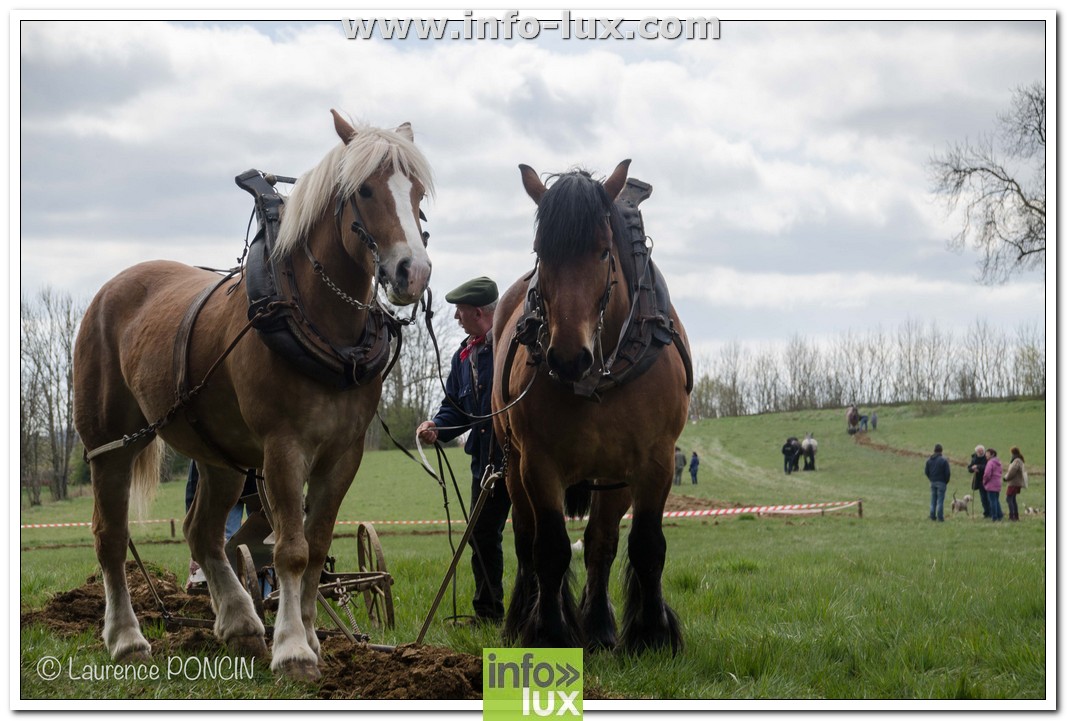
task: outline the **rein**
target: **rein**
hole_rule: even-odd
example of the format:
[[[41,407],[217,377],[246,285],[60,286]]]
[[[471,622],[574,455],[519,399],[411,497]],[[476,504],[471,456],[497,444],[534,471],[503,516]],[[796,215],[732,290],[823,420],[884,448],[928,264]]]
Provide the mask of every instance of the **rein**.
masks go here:
[[[172,422],[177,413],[188,405],[203,389],[225,359],[236,347],[239,342],[259,320],[274,314],[283,309],[286,304],[280,302],[259,308],[223,352],[210,367],[198,384],[185,393],[180,393],[176,401],[165,414],[154,422],[134,433],[91,450],[84,449],[83,458],[87,462],[107,452],[123,448],[144,438],[154,438],[158,430]],[[232,270],[225,280],[233,276],[238,271]],[[251,469],[238,468],[242,473],[248,473]],[[218,283],[213,289],[218,287]]]

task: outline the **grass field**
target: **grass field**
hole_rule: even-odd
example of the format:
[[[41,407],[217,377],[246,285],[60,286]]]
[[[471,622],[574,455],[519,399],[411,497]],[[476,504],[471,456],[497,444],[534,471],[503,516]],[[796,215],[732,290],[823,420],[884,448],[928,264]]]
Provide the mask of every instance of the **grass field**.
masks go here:
[[[846,434],[842,411],[817,411],[705,421],[687,426],[679,445],[702,458],[699,484],[674,489],[682,494],[747,505],[863,500],[863,518],[851,511],[821,516],[729,516],[666,521],[668,556],[664,577],[665,595],[682,620],[687,646],[680,655],[587,655],[585,688],[618,699],[1044,699],[1053,686],[1046,674],[1046,616],[1054,610],[1045,568],[1051,532],[1043,513],[996,525],[959,514],[939,524],[928,521],[929,485],[922,474],[925,458],[939,441],[954,464],[948,495],[969,493],[969,479],[962,465],[978,442],[997,448],[1006,459],[1009,446],[1019,444],[1027,458],[1031,481],[1019,505],[1046,508],[1044,401],[878,408],[879,427],[860,442]],[[88,633],[70,639],[30,626],[21,631],[21,696],[25,698],[315,698],[315,689],[276,682],[265,672],[235,688],[207,689],[178,685],[103,685],[89,681],[41,682],[34,669],[43,654],[101,664],[108,662],[100,638]],[[442,526],[401,526],[378,524],[393,585],[398,626],[374,642],[392,644],[413,642],[452,553]],[[398,452],[369,453],[339,517],[350,521],[431,520],[444,518],[439,486]],[[41,607],[52,593],[81,586],[96,567],[88,528],[22,529],[19,577],[23,611]],[[133,530],[142,556],[185,577],[188,549],[170,538],[170,524],[150,524]],[[500,643],[492,629],[457,629],[440,619],[452,611],[447,597],[426,642],[476,654]],[[811,431],[819,439],[818,471],[784,475],[779,448],[786,437]],[[92,514],[89,497],[22,510],[23,523],[87,521]],[[150,517],[165,519],[182,518],[184,483],[162,483]],[[353,527],[342,526],[332,551],[340,570],[355,569]],[[469,613],[471,585],[467,562],[460,565],[458,611]],[[460,450],[449,455],[457,472],[469,467]],[[507,569],[514,570],[510,530],[505,542]],[[452,489],[452,517],[461,515]],[[580,536],[581,524],[572,522],[572,539]],[[613,596],[622,598],[616,573]]]

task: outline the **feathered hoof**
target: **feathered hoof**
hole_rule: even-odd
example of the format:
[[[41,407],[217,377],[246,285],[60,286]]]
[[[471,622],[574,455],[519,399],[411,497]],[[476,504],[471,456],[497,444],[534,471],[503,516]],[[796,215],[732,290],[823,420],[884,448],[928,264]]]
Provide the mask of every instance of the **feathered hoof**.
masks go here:
[[[264,637],[260,635],[233,636],[225,642],[226,647],[236,656],[259,658],[265,658],[268,654],[267,646]]]
[[[272,670],[275,675],[285,677],[296,681],[308,683],[317,682],[321,677],[321,672],[316,662],[298,658],[293,658],[272,664]]]

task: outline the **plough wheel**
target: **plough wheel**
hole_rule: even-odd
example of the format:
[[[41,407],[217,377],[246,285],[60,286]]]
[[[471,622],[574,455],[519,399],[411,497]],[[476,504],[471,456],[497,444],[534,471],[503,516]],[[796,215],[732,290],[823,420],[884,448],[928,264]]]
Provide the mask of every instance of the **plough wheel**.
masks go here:
[[[375,627],[394,628],[394,612],[391,591],[392,580],[387,571],[383,550],[375,530],[370,523],[360,523],[357,529],[357,549],[359,572],[383,573],[382,582],[367,586],[363,592],[369,618]]]
[[[264,615],[264,602],[260,580],[257,574],[250,550],[245,544],[240,544],[237,548],[240,562],[238,580],[250,595],[252,599],[256,614],[262,619]]]

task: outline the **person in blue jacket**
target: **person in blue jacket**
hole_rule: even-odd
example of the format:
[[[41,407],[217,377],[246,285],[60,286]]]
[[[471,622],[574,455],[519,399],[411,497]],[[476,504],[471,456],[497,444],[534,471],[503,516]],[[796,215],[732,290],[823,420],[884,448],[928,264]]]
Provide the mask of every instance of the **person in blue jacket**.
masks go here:
[[[472,509],[482,491],[480,484],[486,467],[492,464],[497,471],[502,467],[503,453],[494,436],[490,415],[493,372],[493,348],[492,327],[498,292],[496,284],[490,278],[478,277],[461,285],[445,295],[446,301],[456,305],[455,317],[467,335],[451,359],[451,368],[445,383],[446,396],[435,416],[419,425],[417,433],[422,442],[450,441],[469,429],[465,450],[471,457],[472,489],[470,504]],[[495,485],[476,522],[471,536],[473,573],[475,581],[474,609],[477,622],[501,623],[504,615],[503,562],[503,532],[511,504],[505,484],[501,479]]]

